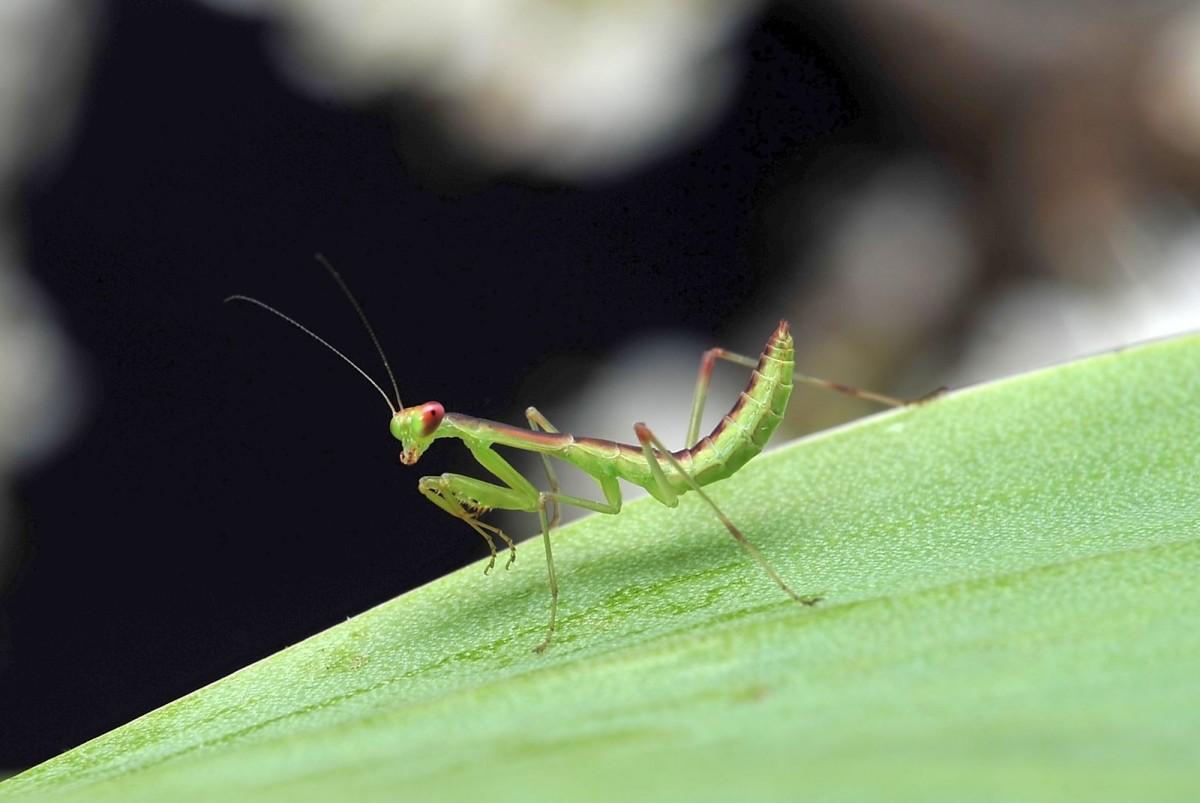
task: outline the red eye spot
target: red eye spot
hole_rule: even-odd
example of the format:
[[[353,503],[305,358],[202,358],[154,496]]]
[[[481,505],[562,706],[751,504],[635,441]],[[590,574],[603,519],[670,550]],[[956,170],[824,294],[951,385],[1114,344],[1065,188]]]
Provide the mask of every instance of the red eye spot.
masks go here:
[[[440,403],[434,402],[429,402],[421,406],[421,437],[427,437],[435,432],[442,421],[444,416],[444,408]]]

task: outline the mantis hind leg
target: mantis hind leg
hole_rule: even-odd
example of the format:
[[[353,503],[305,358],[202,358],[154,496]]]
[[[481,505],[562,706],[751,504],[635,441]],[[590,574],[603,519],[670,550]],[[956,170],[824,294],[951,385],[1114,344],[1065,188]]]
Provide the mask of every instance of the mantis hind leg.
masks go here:
[[[753,369],[758,367],[758,359],[741,355],[718,347],[706,351],[702,357],[691,412],[685,446],[692,447],[698,442],[703,412],[717,358]],[[899,407],[925,403],[938,397],[946,391],[946,387],[941,387],[916,399],[901,399],[794,371],[793,381],[805,383],[816,387],[889,406]]]
[[[699,436],[704,407],[706,402],[716,361],[721,359],[754,369],[759,364],[757,359],[734,353],[721,348],[714,348],[706,351],[702,357],[696,386],[694,394],[685,447],[691,447],[697,443]]]
[[[776,584],[795,601],[810,606],[820,601],[821,597],[800,595],[785,582],[765,558],[716,504],[679,460],[662,443],[644,423],[637,423],[634,429],[655,482],[655,488],[651,489],[654,496],[669,506],[676,506],[679,492],[669,483],[659,458],[665,460],[711,509],[737,542],[761,567]]]

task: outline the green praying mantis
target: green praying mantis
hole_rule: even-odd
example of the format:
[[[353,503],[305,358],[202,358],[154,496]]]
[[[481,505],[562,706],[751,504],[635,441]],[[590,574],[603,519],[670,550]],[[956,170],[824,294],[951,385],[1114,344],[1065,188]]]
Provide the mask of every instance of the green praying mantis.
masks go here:
[[[255,298],[235,294],[224,300],[251,303],[272,313],[315,339],[352,367],[382,395],[391,412],[390,433],[401,442],[400,462],[413,466],[436,439],[458,438],[497,482],[451,473],[419,478],[418,491],[438,507],[468,525],[486,541],[491,554],[484,573],[494,568],[498,555],[496,537],[510,550],[506,568],[516,559],[516,544],[503,530],[480,519],[487,511],[499,509],[537,513],[542,529],[551,598],[549,622],[537,652],[544,652],[555,636],[559,593],[550,535],[559,523],[561,505],[607,514],[618,514],[622,508],[621,479],[643,488],[660,503],[675,508],[681,495],[692,490],[705,502],[736,541],[791,599],[810,607],[821,598],[799,594],[788,585],[765,558],[702,488],[729,477],[761,451],[782,419],[796,380],[894,407],[912,403],[795,372],[793,340],[786,321],[779,322],[758,360],[714,347],[703,354],[695,390],[685,448],[672,452],[643,422],[633,425],[638,445],[560,433],[535,406],[526,410],[529,429],[447,411],[441,403],[432,400],[406,408],[401,400],[396,379],[379,340],[357,299],[331,264],[318,253],[317,258],[352,305],[381,358],[395,394],[395,403],[376,381],[338,349],[294,319]],[[699,439],[699,431],[714,367],[718,358],[753,369],[749,383],[733,407],[710,434]],[[598,482],[603,502],[562,493],[550,458],[573,465]],[[500,446],[541,454],[548,482],[548,490],[540,490],[494,449]]]

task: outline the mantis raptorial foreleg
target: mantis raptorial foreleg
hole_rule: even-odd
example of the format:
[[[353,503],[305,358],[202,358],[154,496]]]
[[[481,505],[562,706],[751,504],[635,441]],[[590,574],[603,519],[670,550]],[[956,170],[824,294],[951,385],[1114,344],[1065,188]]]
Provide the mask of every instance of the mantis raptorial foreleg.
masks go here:
[[[490,551],[490,559],[484,571],[485,575],[494,567],[498,553],[494,540],[489,533],[493,533],[504,541],[511,553],[506,568],[516,560],[515,543],[500,528],[478,520],[479,516],[494,508],[513,509],[502,502],[497,493],[512,490],[482,482],[473,478],[455,474],[422,477],[417,484],[419,492],[436,505],[453,516],[462,520],[485,539]],[[481,494],[480,485],[485,489]]]

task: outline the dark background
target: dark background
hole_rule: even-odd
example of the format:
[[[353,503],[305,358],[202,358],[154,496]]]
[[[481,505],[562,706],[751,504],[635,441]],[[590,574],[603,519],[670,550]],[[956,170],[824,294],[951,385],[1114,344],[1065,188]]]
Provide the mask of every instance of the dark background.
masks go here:
[[[282,79],[266,54],[264,27],[185,4],[115,4],[92,69],[73,145],[63,160],[31,181],[24,196],[28,261],[81,354],[86,411],[73,439],[17,487],[18,564],[0,595],[0,769],[27,767],[482,555],[482,541],[417,495],[418,476],[471,466],[448,442],[412,470],[399,466],[380,397],[335,358],[264,312],[219,302],[233,292],[257,296],[301,319],[382,378],[366,335],[311,255],[328,254],[360,296],[394,362],[407,404],[437,398],[453,410],[520,423],[523,406],[534,402],[553,417],[555,397],[584,380],[587,366],[636,332],[677,325],[717,340],[737,309],[752,301],[769,309],[771,280],[788,256],[772,252],[767,217],[777,191],[800,180],[812,155],[847,139],[887,141],[871,114],[882,88],[863,84],[831,24],[773,15],[743,36],[746,72],[733,106],[702,138],[634,174],[585,186],[556,184],[523,175],[483,175],[458,156],[437,149],[438,134],[404,98],[366,109],[313,100]]]

